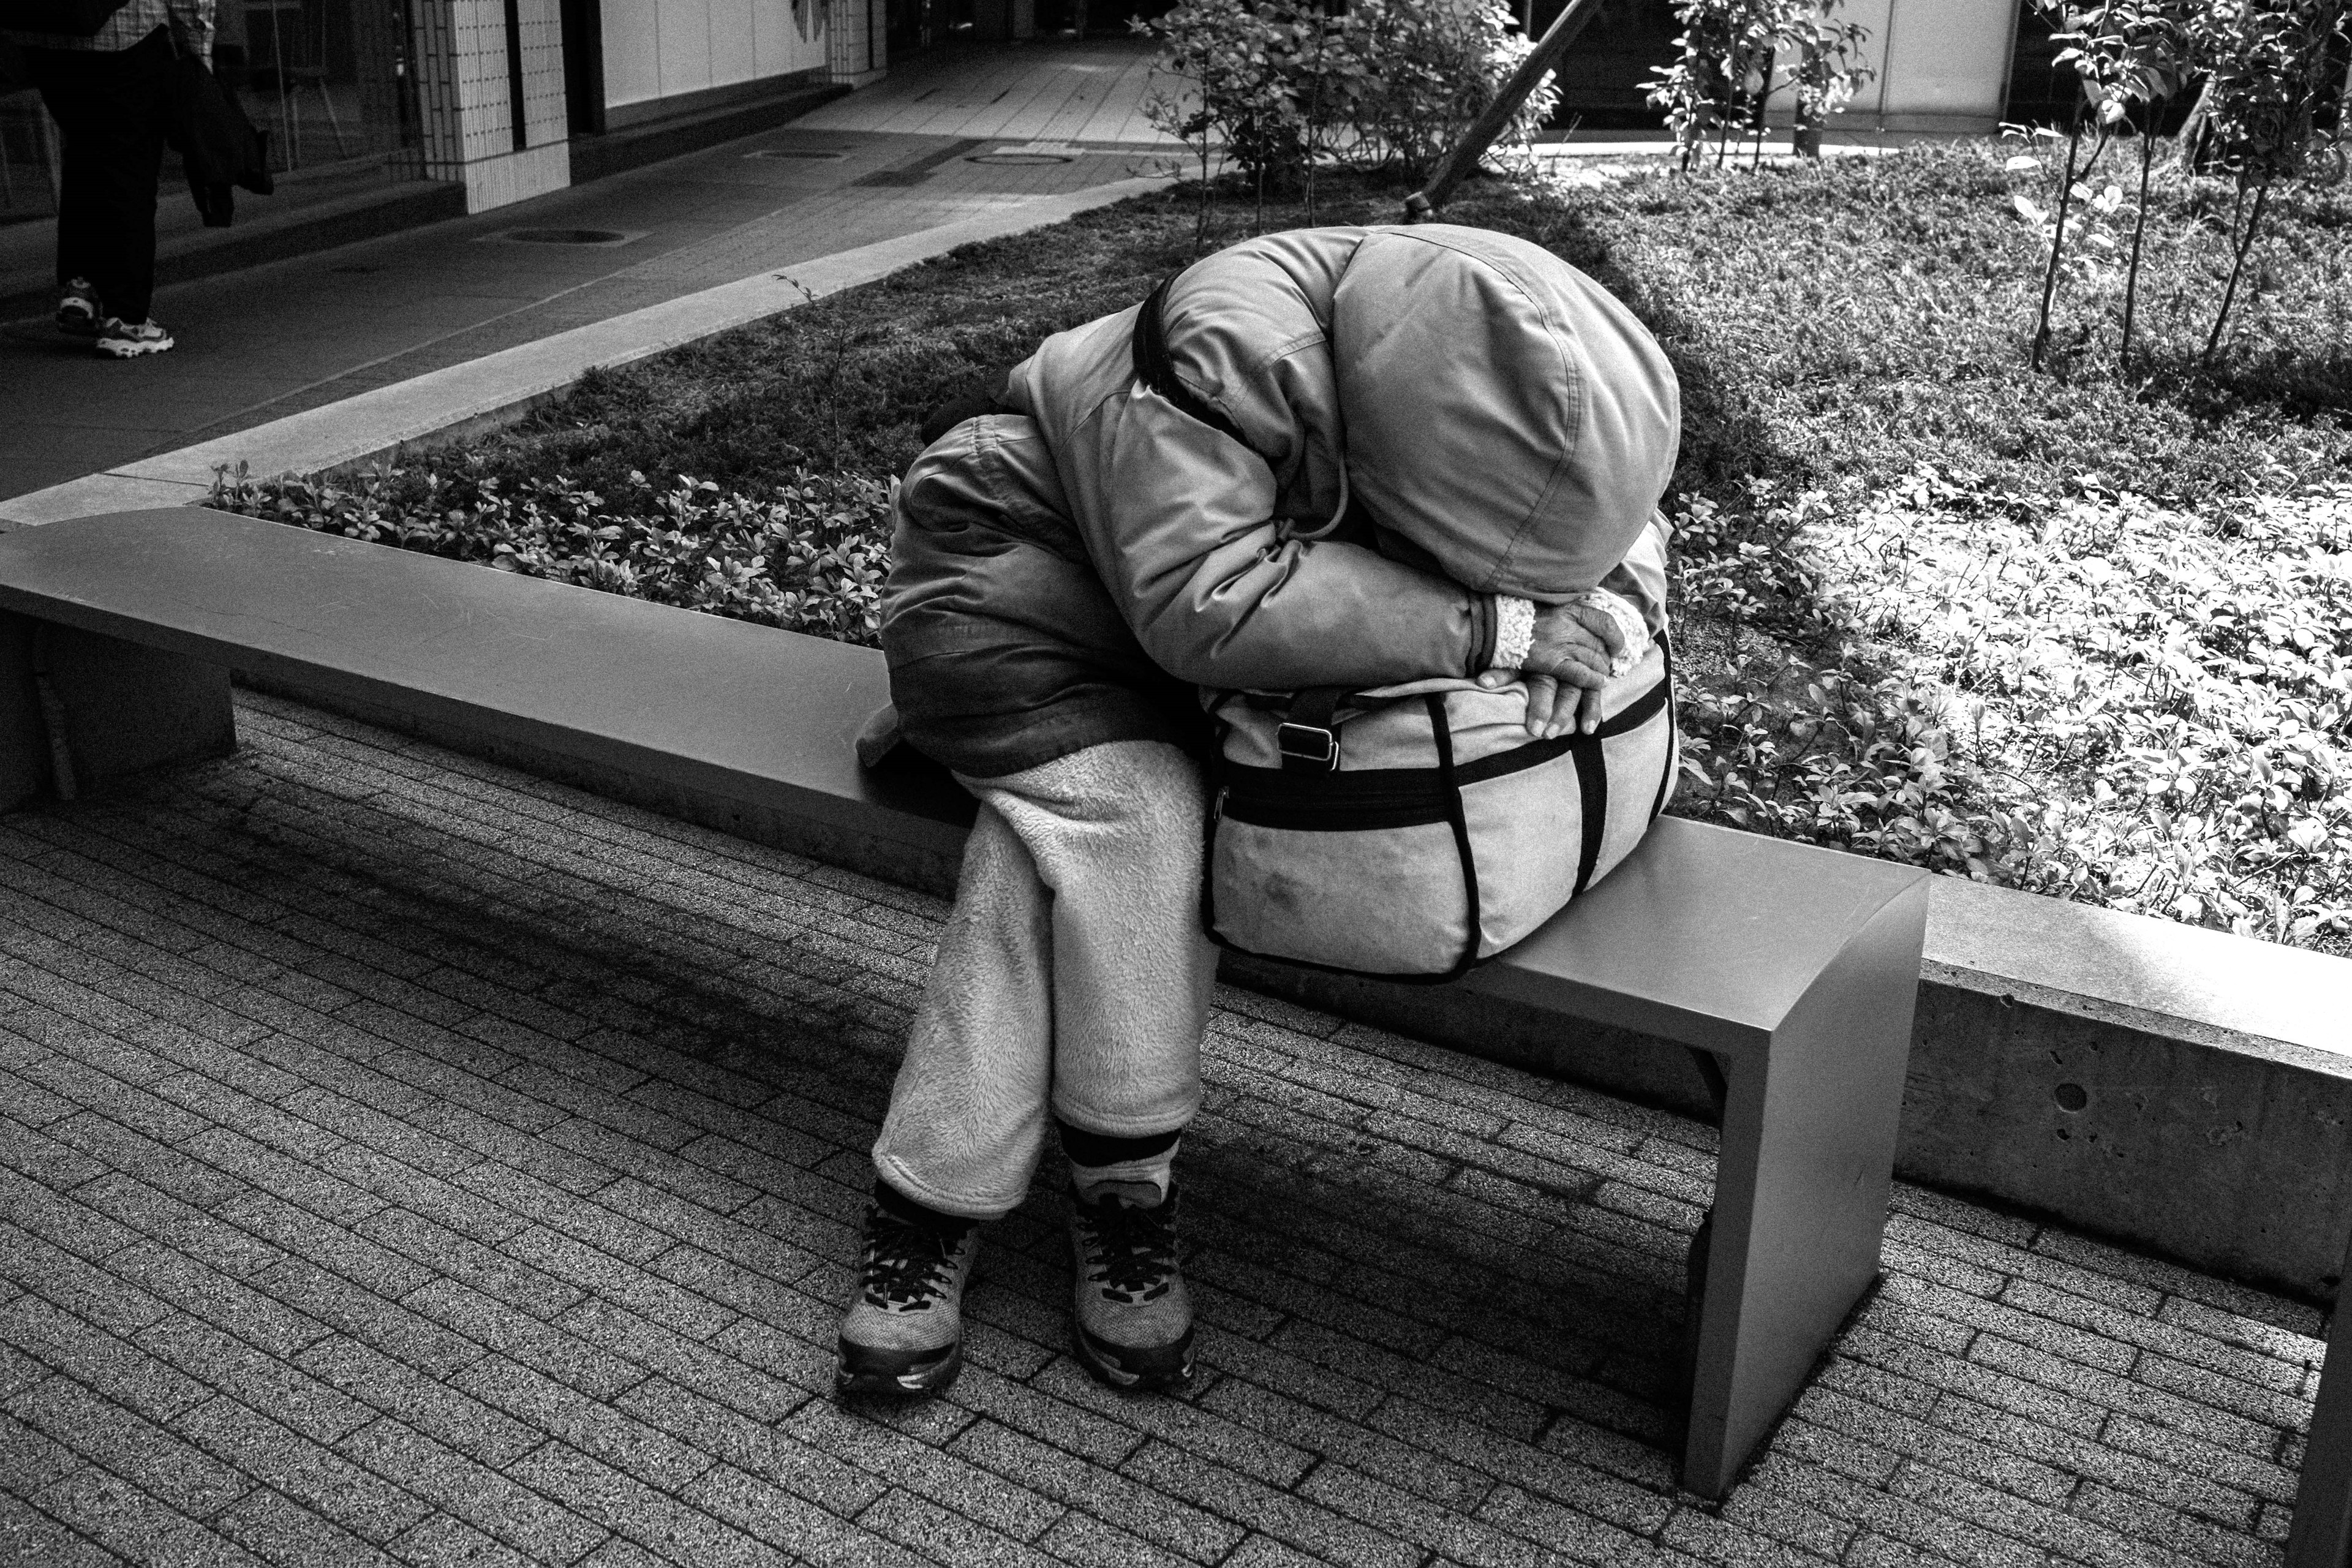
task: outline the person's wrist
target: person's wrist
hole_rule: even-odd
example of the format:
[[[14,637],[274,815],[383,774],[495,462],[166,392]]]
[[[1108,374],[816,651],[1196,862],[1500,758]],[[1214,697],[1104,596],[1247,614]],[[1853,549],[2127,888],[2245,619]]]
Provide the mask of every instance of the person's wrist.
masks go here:
[[[1626,674],[1646,655],[1653,640],[1646,620],[1633,605],[1612,591],[1596,586],[1570,602],[1586,606],[1609,619],[1618,633],[1617,646],[1610,654],[1609,673],[1612,679]]]
[[[1495,627],[1494,647],[1489,663],[1491,668],[1517,671],[1524,667],[1534,648],[1537,614],[1533,602],[1512,595],[1494,595]]]

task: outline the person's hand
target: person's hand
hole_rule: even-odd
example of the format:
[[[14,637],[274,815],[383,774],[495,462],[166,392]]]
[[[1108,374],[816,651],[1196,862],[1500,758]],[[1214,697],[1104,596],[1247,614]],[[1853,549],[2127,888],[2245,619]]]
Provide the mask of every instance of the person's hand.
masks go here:
[[[1612,663],[1623,646],[1623,633],[1613,617],[1591,605],[1538,605],[1531,647],[1515,678],[1524,679],[1528,695],[1527,729],[1538,740],[1556,738],[1578,728],[1591,734],[1602,721],[1599,692],[1609,679]],[[1508,683],[1516,675],[1508,670],[1490,670],[1477,679],[1480,685],[1492,690]]]

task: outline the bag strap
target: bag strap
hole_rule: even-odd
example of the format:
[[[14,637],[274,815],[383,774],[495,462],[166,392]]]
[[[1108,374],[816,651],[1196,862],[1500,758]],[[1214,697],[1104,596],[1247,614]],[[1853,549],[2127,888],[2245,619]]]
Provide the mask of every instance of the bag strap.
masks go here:
[[[1667,763],[1651,805],[1650,817],[1654,821],[1661,815],[1675,784],[1679,757],[1677,740],[1679,716],[1675,692],[1674,656],[1671,639],[1662,631],[1657,639],[1664,658],[1664,672],[1660,686],[1664,689],[1668,738]]]
[[[1294,694],[1275,735],[1284,772],[1336,773],[1340,763],[1340,740],[1335,718],[1338,708],[1353,692],[1348,687],[1328,686],[1305,689]]]
[[[1172,282],[1181,273],[1161,280],[1139,308],[1130,342],[1136,376],[1149,388],[1188,416],[1245,447],[1249,445],[1237,426],[1223,412],[1192,391],[1177,374],[1167,342],[1164,319],[1165,300]]]
[[[1605,830],[1610,794],[1606,753],[1600,734],[1577,733],[1570,748],[1575,761],[1580,796],[1580,840],[1571,897],[1583,894],[1596,871]]]
[[[1459,777],[1455,768],[1447,698],[1443,692],[1429,692],[1423,696],[1446,798],[1449,824],[1462,870],[1465,902],[1465,938],[1463,951],[1444,979],[1459,979],[1477,964],[1483,942],[1480,889],[1477,877],[1476,858],[1470,836]]]

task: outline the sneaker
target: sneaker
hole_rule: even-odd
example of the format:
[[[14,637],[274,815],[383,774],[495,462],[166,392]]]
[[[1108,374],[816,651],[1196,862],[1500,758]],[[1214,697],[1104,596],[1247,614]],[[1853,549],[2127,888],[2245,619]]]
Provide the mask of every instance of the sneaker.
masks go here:
[[[98,329],[96,345],[100,352],[112,357],[126,359],[169,351],[174,346],[174,340],[167,331],[151,319],[136,324],[126,323],[119,318],[108,317]]]
[[[1116,1388],[1178,1389],[1189,1384],[1192,1374],[1192,1312],[1178,1262],[1175,1226],[1179,1196],[1173,1187],[1157,1203],[1116,1190],[1100,1192],[1092,1202],[1071,1190],[1071,1234],[1075,1264],[1076,1348],[1080,1360],[1097,1379]]]
[[[961,1371],[961,1300],[977,1252],[978,1226],[970,1223],[955,1233],[904,1211],[913,1205],[890,1201],[897,1195],[881,1189],[867,1211],[859,1278],[839,1335],[835,1384],[836,1396],[927,1396],[946,1391]]]
[[[75,278],[61,289],[55,318],[58,330],[72,335],[87,337],[96,336],[103,315],[96,289],[88,279]]]

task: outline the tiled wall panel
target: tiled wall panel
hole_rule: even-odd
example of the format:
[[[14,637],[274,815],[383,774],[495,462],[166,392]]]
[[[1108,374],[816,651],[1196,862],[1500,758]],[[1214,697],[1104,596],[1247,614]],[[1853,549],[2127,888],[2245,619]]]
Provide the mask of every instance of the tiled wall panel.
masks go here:
[[[530,145],[536,147],[567,139],[569,126],[562,51],[561,0],[520,0],[523,55],[527,137]]]
[[[464,163],[457,78],[458,56],[449,0],[418,0],[412,9],[412,24],[415,30],[418,100],[423,132],[423,154],[427,178],[456,179]]]
[[[466,184],[469,211],[526,198],[568,184],[567,120],[562,56],[560,0],[518,0],[523,104],[513,103],[505,0],[417,0],[414,14],[426,175]],[[520,109],[528,148],[518,150],[514,128]]]
[[[833,81],[859,86],[881,75],[887,65],[884,5],[887,0],[825,0],[829,22],[825,34],[827,47],[825,64]]]

